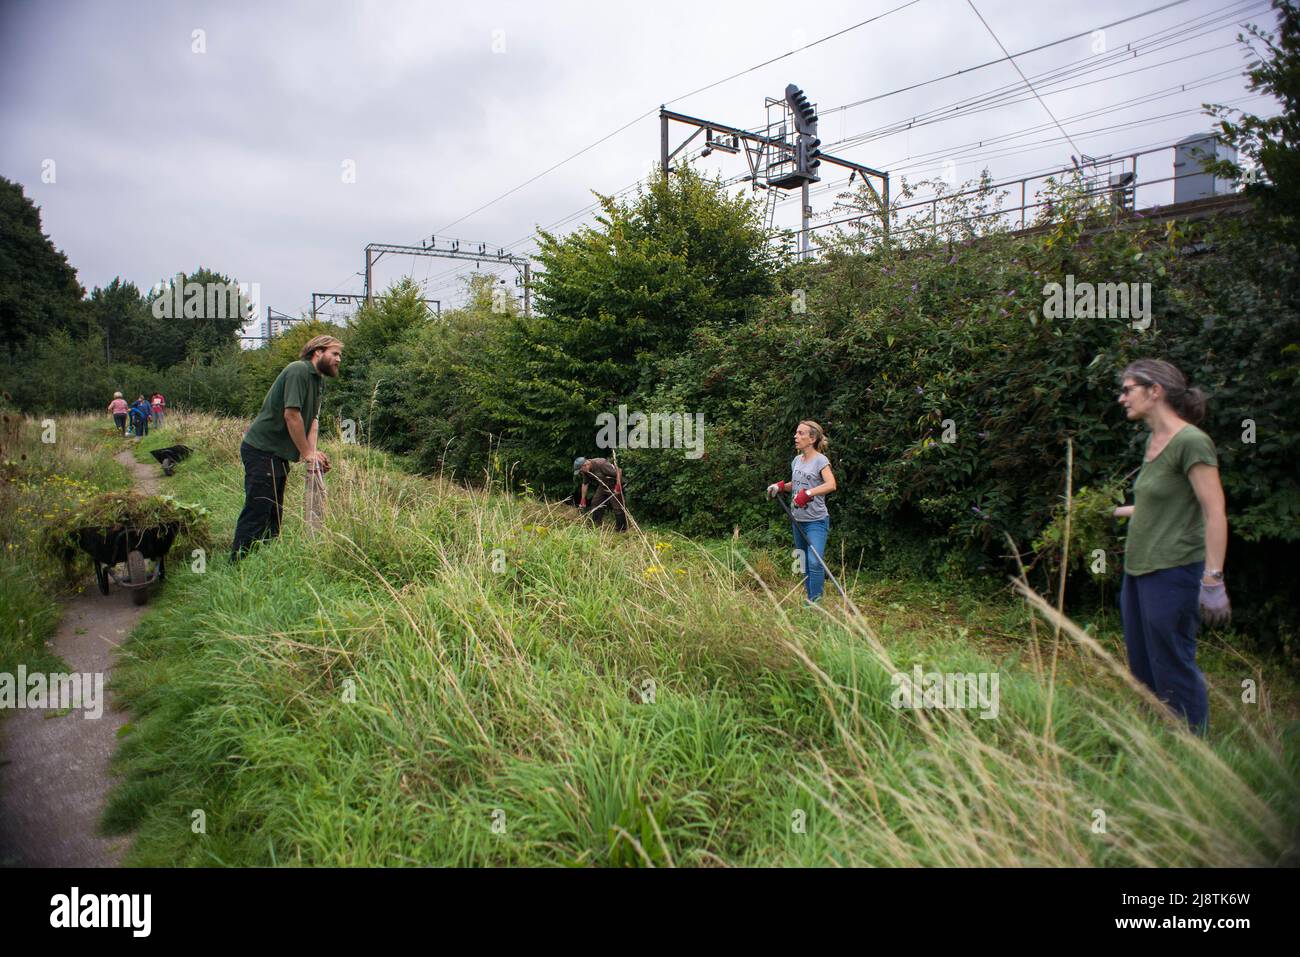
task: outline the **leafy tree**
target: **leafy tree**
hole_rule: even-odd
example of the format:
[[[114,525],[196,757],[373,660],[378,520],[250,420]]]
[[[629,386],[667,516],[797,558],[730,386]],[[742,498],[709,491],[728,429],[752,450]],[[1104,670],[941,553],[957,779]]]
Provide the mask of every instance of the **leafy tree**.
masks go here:
[[[333,392],[334,407],[342,417],[369,424],[367,433],[373,441],[386,442],[390,436],[400,443],[402,439],[392,435],[395,420],[391,414],[376,414],[376,408],[393,409],[403,389],[394,370],[400,363],[404,341],[409,334],[433,322],[433,315],[422,300],[420,286],[407,276],[394,284],[383,296],[361,306],[340,337],[344,343],[343,358],[338,386]]]
[[[184,361],[188,355],[222,349],[238,343],[239,332],[250,318],[244,312],[236,279],[200,266],[190,274],[180,273],[171,279],[172,286],[152,287],[146,298],[146,313],[141,320],[138,357],[144,364],[161,369]],[[178,312],[175,290],[178,285],[181,292]],[[197,287],[203,295],[194,295],[193,290]]]
[[[700,326],[732,327],[753,317],[773,286],[772,257],[762,225],[760,204],[743,196],[731,196],[686,168],[667,178],[658,178],[633,201],[623,203],[598,195],[603,211],[596,224],[562,238],[543,232],[538,257],[543,268],[536,282],[537,315],[513,318],[500,365],[479,380],[488,415],[505,430],[505,448],[521,462],[524,476],[566,486],[570,478],[566,458],[592,451],[596,414],[633,401],[640,388],[654,385],[654,359],[685,348],[692,330]]]
[[[1273,117],[1261,117],[1226,107],[1206,104],[1206,109],[1218,118],[1223,140],[1254,162],[1262,177],[1249,176],[1239,163],[1223,161],[1212,165],[1219,175],[1248,182],[1248,190],[1257,194],[1294,241],[1296,233],[1296,210],[1300,208],[1300,9],[1293,0],[1273,0],[1273,8],[1278,14],[1277,31],[1272,33],[1252,24],[1238,38],[1255,58],[1246,74],[1250,79],[1249,90],[1271,94],[1281,102],[1283,110]]]
[[[121,390],[130,402],[139,394],[148,394],[157,384],[157,375],[138,366],[118,363],[110,365],[104,361],[104,342],[97,333],[75,338],[65,330],[56,330],[40,340],[35,341],[18,362],[0,364],[0,387],[12,394],[17,406],[32,413],[76,411],[104,411],[114,391]]]
[[[58,250],[42,231],[40,211],[24,193],[21,185],[0,176],[0,350],[13,354],[36,339],[60,329],[79,337],[90,332],[91,324],[82,304],[83,290],[65,254]]]
[[[463,308],[446,311],[439,318],[411,328],[402,339],[399,354],[375,370],[378,378],[374,411],[362,424],[368,432],[383,432],[391,449],[412,454],[419,468],[476,479],[490,463],[493,450],[499,450],[500,430],[484,409],[478,384],[500,374],[502,341],[511,317],[517,315],[519,307],[514,297],[493,296],[498,287],[492,276],[478,275],[467,280],[468,300]]]
[[[144,364],[144,356],[147,350],[149,333],[153,325],[148,302],[133,283],[124,281],[118,276],[105,288],[96,287],[89,296],[88,307],[93,320],[105,341],[106,361],[126,361]]]

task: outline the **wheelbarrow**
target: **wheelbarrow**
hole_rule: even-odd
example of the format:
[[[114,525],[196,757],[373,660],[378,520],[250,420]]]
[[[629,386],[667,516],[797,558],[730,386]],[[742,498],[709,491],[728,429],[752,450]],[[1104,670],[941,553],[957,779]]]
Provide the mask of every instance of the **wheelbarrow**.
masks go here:
[[[174,474],[175,465],[182,461],[192,453],[192,449],[182,444],[161,449],[151,450],[151,454],[161,465],[165,475],[170,476]]]
[[[109,580],[130,591],[133,604],[142,606],[147,601],[149,585],[165,579],[165,557],[176,537],[179,526],[176,522],[138,530],[121,526],[103,527],[86,527],[77,530],[75,537],[78,544],[94,560],[96,581],[102,595],[109,594]],[[114,568],[121,563],[126,563],[126,577],[119,577]]]

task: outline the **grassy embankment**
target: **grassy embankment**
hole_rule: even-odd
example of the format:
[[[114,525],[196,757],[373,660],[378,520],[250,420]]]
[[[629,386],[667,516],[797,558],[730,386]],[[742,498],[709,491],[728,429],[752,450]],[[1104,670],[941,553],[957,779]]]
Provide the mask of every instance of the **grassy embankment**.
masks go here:
[[[283,539],[237,566],[213,554],[200,575],[179,561],[123,655],[115,685],[136,712],[118,758],[125,777],[109,803],[108,827],[137,831],[132,864],[1015,865],[1228,865],[1291,862],[1300,810],[1294,688],[1280,675],[1209,638],[1201,659],[1214,689],[1209,744],[1175,730],[1123,680],[1123,665],[1083,650],[1067,628],[1060,639],[1008,597],[976,599],[922,583],[857,583],[861,618],[830,600],[823,611],[801,609],[784,552],[765,553],[740,541],[695,542],[664,533],[620,537],[577,524],[572,509],[404,474],[378,453],[332,443],[328,529],[315,537],[301,523],[302,469],[292,472]],[[167,484],[170,492],[211,509],[218,541],[227,541],[243,497],[238,447],[242,423],[174,413],[166,431],[141,443],[138,455],[181,436],[198,451]],[[920,663],[926,672],[999,672],[999,714],[893,708],[891,675]],[[1099,653],[1123,656],[1111,626],[1101,631]],[[1240,701],[1244,678],[1258,684],[1258,703]]]

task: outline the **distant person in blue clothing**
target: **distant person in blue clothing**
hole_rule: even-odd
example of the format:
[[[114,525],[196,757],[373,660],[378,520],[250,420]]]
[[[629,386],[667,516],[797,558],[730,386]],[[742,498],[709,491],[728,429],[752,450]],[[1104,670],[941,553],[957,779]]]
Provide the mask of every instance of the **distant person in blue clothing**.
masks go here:
[[[151,405],[141,394],[130,408],[130,417],[133,434],[138,438],[147,435],[149,418],[151,414]]]
[[[767,494],[770,499],[780,492],[792,492],[793,531],[795,548],[802,555],[808,602],[817,602],[823,591],[825,572],[820,556],[824,556],[829,529],[829,515],[824,497],[838,488],[829,461],[824,453],[829,446],[824,431],[816,422],[805,420],[799,423],[794,438],[797,454],[792,462],[792,481],[781,481],[768,486]]]

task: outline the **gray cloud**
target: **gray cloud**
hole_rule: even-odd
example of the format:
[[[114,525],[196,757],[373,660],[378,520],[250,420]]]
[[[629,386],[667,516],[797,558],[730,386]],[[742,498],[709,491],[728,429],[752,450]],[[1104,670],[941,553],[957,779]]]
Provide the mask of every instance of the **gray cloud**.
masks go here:
[[[264,304],[296,314],[315,290],[358,291],[365,242],[412,242],[454,220],[658,104],[896,5],[898,1],[819,3],[815,16],[792,22],[805,9],[772,1],[704,5],[672,0],[652,5],[626,3],[221,3],[10,3],[0,8],[0,174],[19,181],[43,209],[45,227],[91,287],[121,275],[145,286],[170,273],[203,264],[261,284]],[[779,96],[787,81],[803,84],[823,110],[1000,55],[964,1],[926,0],[915,6],[673,105],[681,111],[754,128],[763,121],[763,95]],[[611,192],[635,182],[658,155],[658,120],[652,116],[519,192],[452,228],[450,235],[502,246],[591,203],[590,189]],[[1039,104],[1030,102],[848,148],[846,156],[883,166],[1047,121]],[[1103,0],[1089,5],[982,1],[979,9],[1013,52],[1135,12],[1126,0]],[[829,142],[1018,79],[1007,64],[824,117],[822,139]],[[1232,49],[1048,97],[1062,118],[1241,64]],[[1115,152],[1209,128],[1206,118],[1189,116],[1079,141],[1090,154]],[[1074,127],[1082,130],[1244,95],[1245,82],[1238,78]],[[382,283],[409,271],[447,301],[456,293],[445,285],[460,263],[392,258],[381,264]],[[1109,48],[1221,8],[1224,4],[1194,2],[1110,31]],[[995,176],[1006,177],[1067,162],[1071,148],[1059,145],[988,161]],[[1029,74],[1091,55],[1086,39],[1024,58]],[[1229,42],[1237,29],[1227,24],[1212,35],[1146,58],[1153,62]],[[702,167],[736,175],[744,161],[715,154]],[[57,183],[41,183],[41,162],[57,161]],[[192,30],[205,30],[206,54],[191,52]],[[959,176],[976,176],[980,160],[960,160]],[[343,161],[356,161],[356,183],[341,181]],[[780,208],[778,221],[793,221],[797,202]]]

